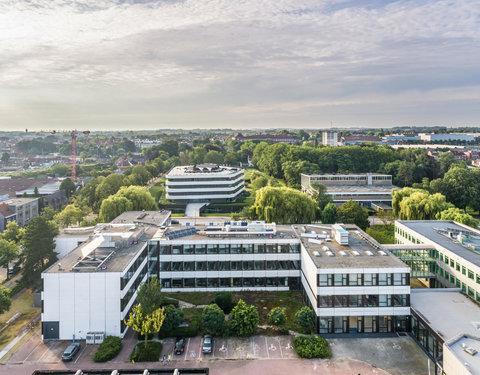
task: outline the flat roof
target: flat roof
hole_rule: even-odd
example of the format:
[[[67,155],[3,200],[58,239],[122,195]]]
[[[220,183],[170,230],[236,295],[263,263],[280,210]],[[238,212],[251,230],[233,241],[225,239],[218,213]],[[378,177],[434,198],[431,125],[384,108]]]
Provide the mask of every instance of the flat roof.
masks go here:
[[[446,345],[448,348],[457,358],[469,372],[470,374],[475,375],[480,375],[480,337],[476,337],[468,335],[462,335],[446,343]]]
[[[9,205],[22,205],[28,203],[30,203],[34,201],[38,201],[39,198],[31,197],[25,197],[21,198],[10,198],[3,201],[5,203]]]
[[[333,225],[295,225],[293,226],[304,247],[318,268],[395,268],[395,267],[408,268],[409,267],[389,251],[384,249],[380,244],[356,226],[351,224],[343,224],[342,226],[348,234],[348,245],[344,246],[335,241],[332,229]],[[328,236],[330,240],[325,240],[324,236]],[[329,252],[334,255],[329,256]]]
[[[171,215],[171,212],[167,210],[161,210],[157,211],[127,211],[121,214],[110,222],[113,224],[132,223],[144,224],[160,227],[166,225]]]
[[[55,192],[60,190],[61,181],[54,181],[43,185],[37,186],[38,192],[41,195],[47,195],[55,193]],[[35,194],[34,193],[35,188],[33,187],[34,188],[30,188],[23,190],[15,192],[17,196],[22,195],[25,193],[29,195]]]
[[[98,224],[95,228],[94,233],[90,236],[88,240],[81,244],[70,253],[47,269],[44,273],[96,272],[122,272],[130,262],[153,236],[159,228],[147,225],[136,225],[131,223],[129,224]],[[88,269],[83,267],[99,265],[99,269]],[[102,263],[106,265],[102,268]]]
[[[459,291],[462,289],[442,289],[411,289],[410,300],[412,309],[445,341],[461,334],[480,335],[480,306]]]
[[[184,176],[201,176],[224,175],[233,175],[243,171],[243,168],[237,167],[233,167],[210,165],[197,165],[195,166],[191,165],[189,166],[177,166],[173,168],[167,175],[167,180],[169,177]]]
[[[437,244],[475,265],[480,267],[480,254],[459,243],[456,239],[448,237],[440,233],[441,231],[458,230],[471,232],[480,238],[480,231],[469,227],[460,225],[453,221],[427,220],[414,221],[398,220],[395,221],[405,226],[409,229],[428,239],[428,240]]]
[[[327,193],[331,193],[336,194],[344,192],[347,193],[355,193],[376,194],[390,194],[397,187],[393,185],[389,184],[385,185],[330,185],[326,184],[325,186],[327,189]]]

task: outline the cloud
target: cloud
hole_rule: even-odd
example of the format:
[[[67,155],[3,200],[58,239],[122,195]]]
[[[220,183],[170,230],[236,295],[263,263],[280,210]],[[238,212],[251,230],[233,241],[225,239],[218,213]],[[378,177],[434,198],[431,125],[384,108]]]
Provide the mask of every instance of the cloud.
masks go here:
[[[371,126],[395,125],[400,117],[418,122],[460,122],[475,125],[480,113],[480,100],[468,93],[478,92],[480,81],[478,66],[480,59],[480,3],[466,0],[450,1],[434,0],[400,1],[256,0],[191,0],[125,1],[103,0],[72,1],[62,0],[0,0],[0,113],[0,128],[60,126],[117,126],[153,127],[174,123],[187,127],[210,126],[248,126],[252,123],[262,126],[322,126],[336,120],[351,126],[356,122]],[[435,105],[442,106],[441,115],[435,115]],[[439,96],[439,92],[449,93],[449,101]]]

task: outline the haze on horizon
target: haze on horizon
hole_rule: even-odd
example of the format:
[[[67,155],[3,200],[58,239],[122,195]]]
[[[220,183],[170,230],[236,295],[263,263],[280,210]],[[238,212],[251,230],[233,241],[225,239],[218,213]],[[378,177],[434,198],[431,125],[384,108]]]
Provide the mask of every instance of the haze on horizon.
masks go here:
[[[334,127],[386,127],[408,125],[480,126],[480,1],[417,0],[413,1],[361,0],[182,0],[81,0],[0,0],[0,130],[87,128],[91,130],[178,128],[301,128]]]

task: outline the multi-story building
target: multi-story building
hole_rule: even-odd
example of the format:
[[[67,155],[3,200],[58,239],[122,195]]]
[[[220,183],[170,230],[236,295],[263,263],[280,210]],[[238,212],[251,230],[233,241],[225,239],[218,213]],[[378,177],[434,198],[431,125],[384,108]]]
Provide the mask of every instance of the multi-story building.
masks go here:
[[[326,146],[329,146],[334,147],[338,146],[338,133],[335,131],[322,131],[322,144]]]
[[[148,242],[161,227],[168,224],[170,212],[127,212],[119,223],[99,224],[89,238],[42,273],[43,284],[42,301],[42,331],[43,339],[85,339],[88,332],[103,332],[108,335],[123,336],[127,328],[123,322],[135,301],[137,291],[141,283],[147,281],[148,267]]]
[[[431,220],[417,221],[396,220],[395,225],[395,244],[410,244],[419,246],[427,246],[431,249],[428,255],[431,260],[429,268],[434,277],[429,286],[459,288],[470,297],[480,303],[480,230],[475,229],[452,221],[435,221]]]
[[[383,209],[391,207],[392,198],[390,193],[396,188],[392,183],[392,175],[367,173],[368,174],[301,174],[301,179],[302,191],[311,194],[314,190],[313,184],[318,183],[325,185],[327,189],[327,193],[332,199],[333,203],[340,205],[350,200],[353,200],[369,208],[375,208],[374,205],[382,205]]]
[[[420,133],[419,135],[421,140],[426,141],[432,142],[439,141],[466,141],[468,142],[473,141],[480,136],[480,133]]]
[[[175,167],[167,174],[166,189],[166,198],[171,201],[178,202],[196,202],[235,201],[244,190],[244,170],[241,168],[221,166],[214,164],[200,164],[191,166],[179,166]]]
[[[305,226],[294,225],[296,236],[300,239],[301,251],[301,276],[302,288],[309,303],[316,312],[318,319],[318,333],[325,335],[334,334],[383,333],[408,330],[410,311],[410,268],[388,251],[382,249],[381,245],[354,225],[344,225],[336,224],[332,226],[309,225]]]
[[[232,139],[240,142],[251,141],[264,141],[276,143],[285,143],[292,144],[296,143],[296,139],[292,135],[288,134],[266,134],[244,135],[239,133]]]
[[[20,227],[24,227],[30,220],[38,216],[39,212],[38,202],[38,198],[12,198],[1,201],[0,220],[0,231],[5,230],[6,225],[9,222],[13,221],[17,222]]]

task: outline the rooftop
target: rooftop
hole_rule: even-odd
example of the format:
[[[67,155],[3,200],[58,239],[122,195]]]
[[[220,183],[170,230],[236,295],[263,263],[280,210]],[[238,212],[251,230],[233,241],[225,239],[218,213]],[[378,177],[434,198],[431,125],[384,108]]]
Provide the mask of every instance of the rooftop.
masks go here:
[[[334,225],[294,225],[297,235],[301,240],[302,244],[307,251],[317,267],[328,268],[386,268],[401,267],[408,268],[403,262],[387,250],[383,249],[381,245],[355,225],[348,224],[344,224],[340,226],[343,228],[342,235],[348,235],[348,245],[340,245],[335,238],[335,234],[333,229]]]
[[[98,224],[88,240],[80,245],[75,249],[59,261],[54,264],[44,272],[51,273],[63,273],[87,271],[90,272],[122,272],[130,262],[153,236],[159,228],[147,225],[125,224],[111,224]]]
[[[480,306],[460,292],[460,289],[411,289],[410,302],[411,300],[411,307],[421,318],[427,322],[434,331],[445,341],[461,334],[467,334],[480,336]]]
[[[454,253],[460,257],[480,267],[480,231],[457,223],[453,221],[439,221],[435,220],[411,221],[398,220],[397,222],[424,237],[429,241],[433,242]],[[462,234],[461,238],[457,234]]]
[[[230,174],[236,174],[244,170],[242,168],[234,167],[221,166],[214,164],[199,164],[197,165],[183,166],[179,166],[175,167],[167,174],[167,178],[174,176],[189,176],[193,174],[198,175],[206,175],[210,176],[216,174],[223,174],[221,175]]]
[[[326,183],[327,193],[332,193],[336,194],[344,192],[347,193],[362,193],[366,194],[385,193],[390,193],[397,187],[393,185],[327,185]]]
[[[35,197],[28,198],[30,197],[27,197],[23,198],[12,198],[2,201],[8,205],[12,205],[14,206],[21,205],[33,202],[34,201],[36,201],[40,198],[33,198]]]
[[[476,337],[468,335],[462,335],[455,338],[446,343],[446,345],[449,349],[472,375],[480,375],[480,337]]]
[[[59,190],[60,190],[61,181],[54,181],[44,184],[45,185],[36,186],[40,195],[49,195],[54,193]],[[33,195],[35,192],[35,187],[30,187],[32,188],[23,189],[25,190],[16,191],[16,196],[20,196],[26,193],[28,195]]]
[[[129,223],[150,225],[158,227],[165,226],[170,218],[171,212],[166,210],[161,210],[159,211],[127,211],[121,214],[110,222],[113,224],[120,224]]]

